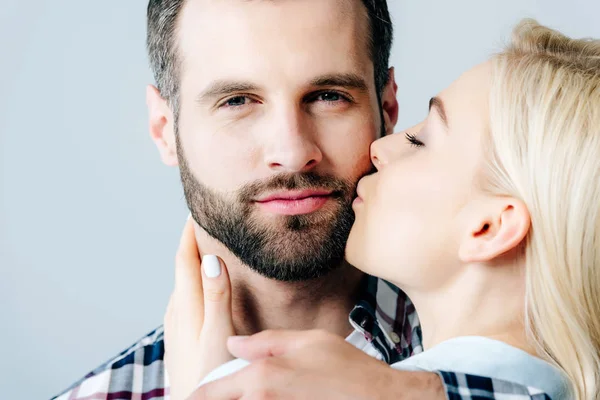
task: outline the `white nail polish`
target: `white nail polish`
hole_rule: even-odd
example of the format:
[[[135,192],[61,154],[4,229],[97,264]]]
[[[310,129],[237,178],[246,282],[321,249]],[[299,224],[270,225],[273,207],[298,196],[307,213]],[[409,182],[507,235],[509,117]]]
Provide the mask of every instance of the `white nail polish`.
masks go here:
[[[221,275],[221,266],[218,257],[214,255],[204,255],[202,259],[202,265],[204,269],[205,275],[209,278],[215,278]]]

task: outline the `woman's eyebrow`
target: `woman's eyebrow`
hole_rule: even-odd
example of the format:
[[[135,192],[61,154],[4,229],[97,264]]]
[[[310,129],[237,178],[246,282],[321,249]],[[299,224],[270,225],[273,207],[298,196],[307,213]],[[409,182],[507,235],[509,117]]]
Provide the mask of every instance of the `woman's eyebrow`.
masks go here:
[[[449,129],[449,126],[447,117],[443,101],[438,97],[433,97],[430,99],[429,106],[430,113],[432,109],[435,108],[442,121],[447,129]]]

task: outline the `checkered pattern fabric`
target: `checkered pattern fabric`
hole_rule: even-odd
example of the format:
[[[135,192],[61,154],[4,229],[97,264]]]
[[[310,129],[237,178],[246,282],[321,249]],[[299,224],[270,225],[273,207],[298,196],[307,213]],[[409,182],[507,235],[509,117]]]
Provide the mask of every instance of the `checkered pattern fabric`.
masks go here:
[[[159,327],[118,355],[88,374],[63,393],[53,398],[59,400],[156,400],[169,398],[169,386],[164,364],[164,341],[163,328]],[[365,279],[362,298],[349,315],[350,324],[372,345],[373,356],[392,364],[423,351],[421,340],[421,328],[414,306],[404,293],[390,283],[368,275]],[[547,395],[536,389],[493,379],[450,372],[440,371],[439,373],[444,383],[449,400],[467,399],[472,400],[488,399],[511,400],[535,400],[550,399]]]

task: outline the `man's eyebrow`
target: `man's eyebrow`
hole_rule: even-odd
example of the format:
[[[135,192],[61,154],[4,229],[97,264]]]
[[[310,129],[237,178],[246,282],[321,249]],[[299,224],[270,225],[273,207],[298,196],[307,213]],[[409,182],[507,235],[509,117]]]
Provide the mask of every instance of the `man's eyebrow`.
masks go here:
[[[259,87],[249,82],[237,81],[218,80],[213,82],[196,97],[196,102],[201,103],[205,102],[213,98],[224,96],[235,93],[253,91],[259,90]]]
[[[320,76],[312,80],[311,83],[312,86],[322,87],[331,86],[336,86],[343,87],[349,89],[355,89],[364,92],[368,92],[368,86],[366,82],[363,78],[356,74],[350,73],[343,73],[341,74],[331,74]]]
[[[220,97],[235,93],[253,91],[257,91],[261,88],[251,82],[238,81],[218,80],[213,82],[196,97],[196,102],[201,103],[205,102],[216,97]],[[349,73],[343,74],[330,74],[317,77],[309,83],[313,86],[322,87],[335,86],[344,87],[350,89],[355,89],[364,92],[368,91],[368,86],[365,80],[358,75]]]
[[[434,97],[430,99],[429,106],[429,111],[431,111],[433,107],[437,110],[438,114],[442,120],[442,121],[448,130],[449,125],[443,101],[438,97]]]

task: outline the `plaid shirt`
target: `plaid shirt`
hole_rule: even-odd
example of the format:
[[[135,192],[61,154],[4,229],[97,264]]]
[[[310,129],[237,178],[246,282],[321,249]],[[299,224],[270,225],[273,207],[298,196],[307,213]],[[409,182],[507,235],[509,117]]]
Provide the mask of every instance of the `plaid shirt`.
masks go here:
[[[169,385],[164,366],[164,341],[163,328],[159,327],[114,358],[88,374],[63,393],[52,399],[65,400],[134,399],[138,400],[169,399]],[[369,345],[362,348],[368,354],[392,364],[423,351],[421,341],[421,328],[414,306],[404,293],[390,283],[374,277],[366,276],[364,283],[363,297],[349,314],[350,324],[355,328],[354,336],[360,336]],[[518,400],[537,400],[550,399],[547,395],[536,389],[494,379],[439,370],[449,400],[468,399],[472,400],[495,399]]]

